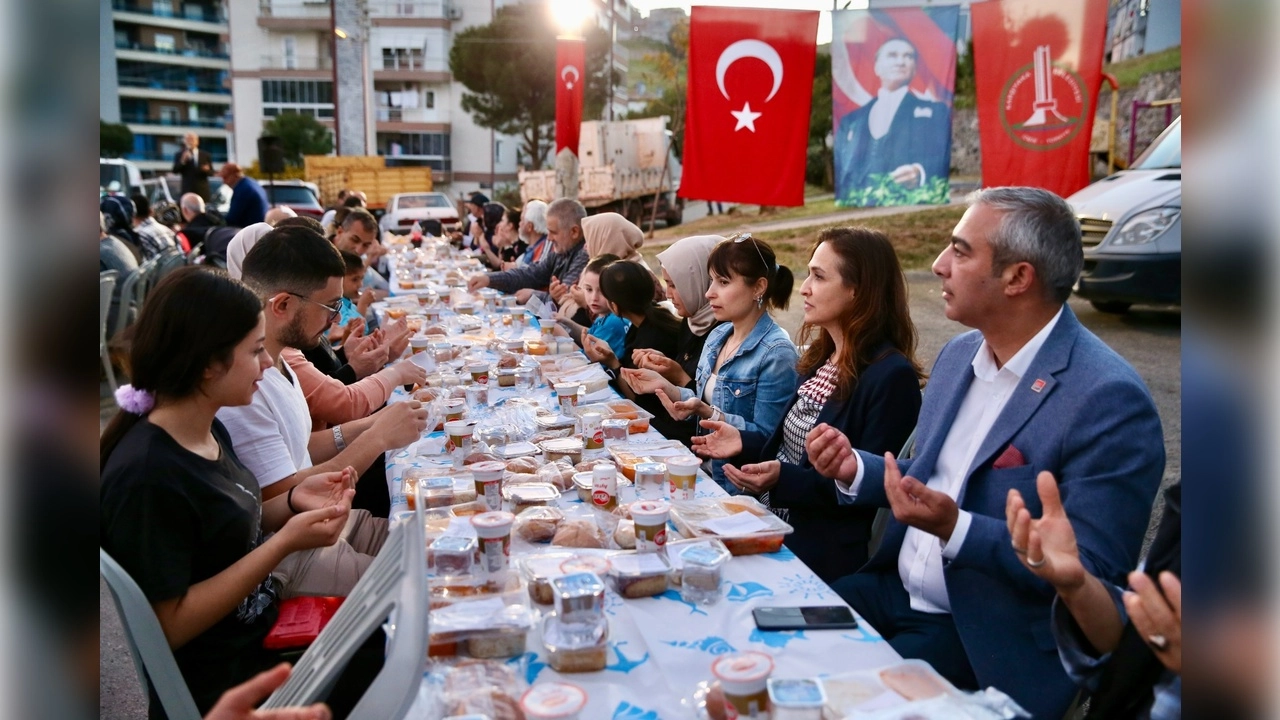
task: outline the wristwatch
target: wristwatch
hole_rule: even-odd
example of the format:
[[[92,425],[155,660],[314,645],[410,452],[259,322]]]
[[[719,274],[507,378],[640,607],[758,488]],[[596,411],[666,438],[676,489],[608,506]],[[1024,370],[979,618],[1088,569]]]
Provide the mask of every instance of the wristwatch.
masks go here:
[[[340,452],[346,448],[346,445],[340,425],[335,425],[332,429],[333,436],[336,448]]]

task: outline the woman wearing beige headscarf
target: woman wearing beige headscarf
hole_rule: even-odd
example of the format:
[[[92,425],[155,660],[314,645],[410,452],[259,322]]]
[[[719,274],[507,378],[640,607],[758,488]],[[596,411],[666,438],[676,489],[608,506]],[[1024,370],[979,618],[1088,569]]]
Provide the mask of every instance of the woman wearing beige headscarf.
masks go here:
[[[651,369],[657,372],[677,387],[692,387],[698,363],[707,334],[718,323],[705,295],[710,285],[708,258],[713,248],[726,239],[717,235],[690,236],[679,240],[657,255],[667,297],[683,320],[675,358],[668,358],[654,351],[641,351],[633,360],[637,368]]]
[[[226,254],[228,274],[234,279],[241,280],[241,267],[244,259],[247,254],[265,234],[273,230],[273,226],[265,222],[252,224],[242,229],[232,238],[227,247]]]
[[[616,255],[619,259],[637,262],[651,271],[638,250],[644,243],[644,235],[640,228],[618,213],[609,212],[590,216],[581,221],[585,242],[585,248],[588,258],[595,258],[607,254]],[[586,303],[580,292],[570,289],[557,313],[557,318],[575,321],[582,325],[591,325],[590,317],[574,317],[586,309]],[[661,285],[655,274],[655,285],[661,292]],[[557,294],[552,290],[553,297]]]

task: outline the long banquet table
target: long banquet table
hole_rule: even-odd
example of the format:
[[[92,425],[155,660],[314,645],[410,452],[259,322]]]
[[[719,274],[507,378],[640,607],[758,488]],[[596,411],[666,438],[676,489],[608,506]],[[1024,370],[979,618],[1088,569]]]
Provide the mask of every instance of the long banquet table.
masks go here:
[[[785,546],[777,553],[734,557],[726,565],[721,600],[709,606],[686,603],[675,588],[653,598],[625,599],[608,590],[605,608],[610,627],[609,660],[605,671],[562,675],[549,668],[536,624],[530,632],[525,655],[512,660],[525,666],[525,679],[530,684],[554,679],[574,683],[587,691],[589,699],[582,718],[634,718],[638,720],[699,717],[692,698],[700,682],[711,680],[710,664],[721,654],[747,650],[764,651],[774,658],[773,677],[814,677],[881,667],[900,661],[900,656],[863,621],[856,630],[764,632],[755,627],[751,611],[756,606],[844,605],[843,601]],[[408,448],[387,455],[386,476],[395,503],[406,470],[445,463],[441,433],[436,431]],[[569,518],[592,514],[571,490],[560,497],[559,506]],[[517,395],[530,396],[530,392],[490,385],[489,406],[500,406]],[[700,471],[695,496],[710,497],[726,495],[716,483]],[[426,683],[422,695],[409,717],[428,717]],[[662,437],[653,431],[628,438],[633,443],[661,443]],[[393,295],[417,295],[426,288],[399,288],[393,278]],[[537,319],[530,316],[523,332],[529,337],[538,337]],[[541,383],[532,393],[535,397],[549,397],[550,389]],[[404,401],[410,395],[398,388],[390,401]],[[619,397],[610,387],[598,392],[595,397]],[[528,548],[513,544],[513,562]],[[632,499],[634,491],[624,488],[619,501]],[[516,331],[498,325],[497,333]],[[375,309],[383,313],[389,306],[380,303]]]

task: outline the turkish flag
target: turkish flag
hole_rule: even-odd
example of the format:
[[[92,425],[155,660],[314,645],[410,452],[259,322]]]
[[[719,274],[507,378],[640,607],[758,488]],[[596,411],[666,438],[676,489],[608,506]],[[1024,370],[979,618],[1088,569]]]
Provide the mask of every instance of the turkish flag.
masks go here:
[[[694,6],[691,12],[683,175],[679,195],[686,198],[781,206],[802,206],[819,13],[815,11],[768,10]]]
[[[585,63],[585,40],[580,38],[560,37],[557,39],[556,86],[556,118],[555,151],[557,156],[561,150],[567,148],[577,156],[579,148],[580,127],[582,119],[584,91],[586,80],[584,73]]]
[[[1024,185],[1044,188],[1065,197],[1090,183],[1089,151],[1093,122],[1101,81],[1107,18],[1107,0],[1059,0],[1050,4],[1040,0],[994,0],[971,5],[974,42],[976,92],[982,154],[982,181],[985,186]]]

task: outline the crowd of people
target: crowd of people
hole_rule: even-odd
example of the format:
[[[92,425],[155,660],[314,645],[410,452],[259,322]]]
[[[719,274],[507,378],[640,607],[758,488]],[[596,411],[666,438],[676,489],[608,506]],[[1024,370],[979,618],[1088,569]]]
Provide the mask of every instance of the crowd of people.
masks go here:
[[[979,190],[934,263],[947,317],[972,329],[947,343],[928,372],[920,360],[903,271],[889,235],[857,226],[820,232],[798,289],[804,324],[794,339],[772,317],[791,303],[796,277],[768,243],[746,234],[686,236],[657,253],[657,271],[641,257],[641,229],[615,213],[590,216],[577,200],[531,201],[514,210],[474,193],[453,242],[488,266],[468,281],[468,291],[493,287],[537,309],[606,371],[615,390],[653,412],[655,429],[704,457],[711,478],[729,493],[752,495],[796,528],[785,544],[905,657],[924,659],[961,690],[998,687],[1037,717],[1059,718],[1083,690],[1093,717],[1177,717],[1180,706],[1180,485],[1165,494],[1168,509],[1144,566],[1138,557],[1165,466],[1163,434],[1152,398],[1134,369],[1079,322],[1066,302],[1083,263],[1080,227],[1065,200],[1034,187]],[[379,325],[369,306],[388,292],[385,249],[361,195],[350,191],[325,219],[255,216],[241,228],[216,222],[197,196],[183,195],[180,232],[161,232],[138,199],[103,199],[102,267],[123,268],[161,247],[205,245],[205,266],[180,269],[159,282],[128,334],[128,384],[102,441],[101,544],[137,581],[151,602],[200,709],[208,712],[221,693],[275,666],[280,659],[260,646],[283,598],[343,594],[354,585],[386,537],[389,506],[383,454],[419,439],[427,412],[417,401],[386,403],[395,386],[424,382],[424,370],[402,357],[411,333],[402,320]],[[354,660],[330,701],[339,716],[380,662],[373,651]],[[882,533],[873,532],[879,509],[890,510]],[[224,245],[213,236],[234,229]]]

